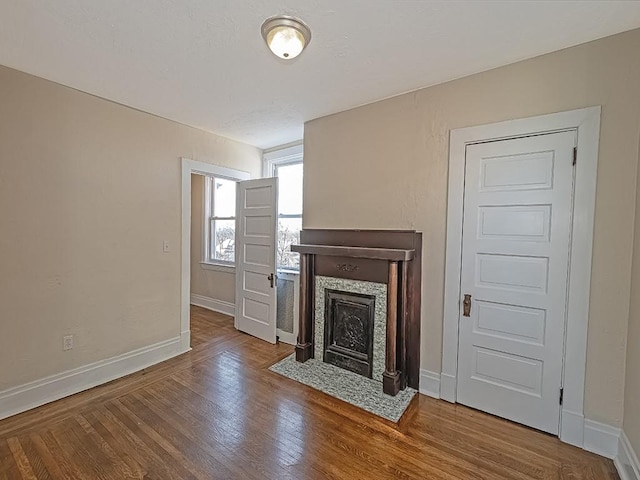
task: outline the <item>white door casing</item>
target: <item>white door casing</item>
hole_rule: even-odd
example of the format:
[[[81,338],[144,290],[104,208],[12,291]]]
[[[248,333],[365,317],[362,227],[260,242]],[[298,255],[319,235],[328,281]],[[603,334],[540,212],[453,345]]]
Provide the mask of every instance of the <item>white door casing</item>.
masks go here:
[[[446,264],[445,274],[442,365],[440,388],[440,398],[452,402],[457,402],[458,346],[462,249],[462,232],[465,162],[466,146],[477,143],[577,129],[577,164],[575,170],[574,203],[571,238],[567,320],[563,374],[564,398],[561,413],[560,440],[581,447],[584,443],[584,395],[591,272],[601,106],[595,106],[576,110],[451,130],[450,139],[447,214]]]
[[[240,330],[269,342],[276,343],[276,234],[277,212],[277,178],[273,177],[239,182],[237,190],[236,217],[236,305],[235,326]]]
[[[214,176],[218,175],[228,178],[246,180],[250,179],[250,174],[246,172],[219,166],[211,163],[197,161],[182,157],[181,162],[181,265],[180,323],[181,340],[184,351],[188,351],[190,347],[190,310],[191,288],[191,186],[191,174],[197,174]]]
[[[559,432],[560,395],[565,324],[573,184],[573,156],[576,135],[574,131],[469,145],[466,155],[461,286],[461,295],[468,295],[469,309],[466,316],[463,301],[460,310],[457,399],[461,403],[554,434]]]

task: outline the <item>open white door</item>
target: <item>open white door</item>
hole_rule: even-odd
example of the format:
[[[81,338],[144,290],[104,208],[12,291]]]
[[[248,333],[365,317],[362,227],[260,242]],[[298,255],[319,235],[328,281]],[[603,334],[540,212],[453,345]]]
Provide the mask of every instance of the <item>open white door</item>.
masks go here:
[[[239,182],[237,190],[236,235],[236,328],[251,335],[272,343],[276,343],[276,234],[277,212],[277,177]]]

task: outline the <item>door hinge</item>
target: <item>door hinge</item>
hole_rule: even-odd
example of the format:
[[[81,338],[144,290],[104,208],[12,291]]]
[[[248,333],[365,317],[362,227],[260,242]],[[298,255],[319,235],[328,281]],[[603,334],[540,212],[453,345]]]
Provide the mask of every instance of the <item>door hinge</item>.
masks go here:
[[[573,152],[573,161],[572,165],[575,166],[577,162],[577,147],[574,147]]]
[[[563,398],[564,388],[560,388],[559,400],[559,404],[562,405],[563,405]]]

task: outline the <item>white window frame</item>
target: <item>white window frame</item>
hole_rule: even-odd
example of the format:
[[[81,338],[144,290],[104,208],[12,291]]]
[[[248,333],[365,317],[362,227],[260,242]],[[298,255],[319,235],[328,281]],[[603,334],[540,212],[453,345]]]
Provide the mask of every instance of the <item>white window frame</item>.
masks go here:
[[[235,262],[229,262],[212,259],[210,255],[210,238],[211,234],[209,221],[212,211],[211,190],[211,182],[208,178],[219,178],[238,182],[251,179],[250,173],[221,166],[206,164],[187,159],[182,159],[185,164],[185,169],[188,166],[192,168],[192,173],[196,173],[205,177],[205,189],[203,197],[203,216],[201,220],[203,228],[203,239],[200,264],[203,269],[231,273],[235,273]]]
[[[303,146],[302,141],[299,141],[283,146],[265,150],[263,157],[263,177],[271,177],[275,176],[277,166],[281,166],[299,163],[303,163]]]
[[[214,212],[215,194],[213,188],[213,184],[216,178],[237,182],[241,181],[241,179],[232,177],[227,175],[205,175],[205,189],[203,203],[204,221],[203,230],[204,235],[203,248],[203,257],[202,264],[205,269],[224,270],[235,267],[235,261],[229,261],[214,258],[211,242],[213,233],[212,230],[212,221],[217,220],[233,220],[235,224],[236,214],[231,217],[214,217],[213,212]],[[219,267],[217,268],[207,268],[209,267]]]
[[[303,144],[301,140],[287,145],[273,148],[264,151],[263,160],[263,177],[277,177],[277,170],[279,167],[288,166],[296,164],[303,164]],[[291,267],[280,267],[276,265],[277,271],[295,274],[299,274],[299,270]],[[299,218],[302,220],[303,212],[299,214],[281,214],[278,212],[278,219]]]

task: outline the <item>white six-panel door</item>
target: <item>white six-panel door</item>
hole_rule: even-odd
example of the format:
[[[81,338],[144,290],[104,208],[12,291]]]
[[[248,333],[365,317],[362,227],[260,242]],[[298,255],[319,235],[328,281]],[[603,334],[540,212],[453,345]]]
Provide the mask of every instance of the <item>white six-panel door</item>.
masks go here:
[[[276,248],[277,198],[277,178],[264,178],[239,182],[237,190],[236,237],[236,328],[247,333],[272,343],[276,343]]]
[[[457,399],[461,403],[551,433],[558,434],[566,308],[574,172],[573,161],[576,132],[563,132],[467,146],[466,154],[460,311]],[[469,312],[465,312],[464,295],[469,295]]]

